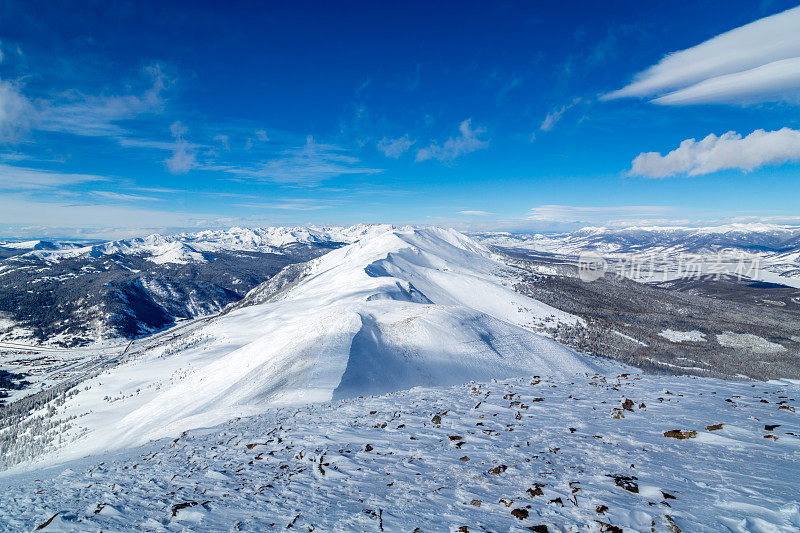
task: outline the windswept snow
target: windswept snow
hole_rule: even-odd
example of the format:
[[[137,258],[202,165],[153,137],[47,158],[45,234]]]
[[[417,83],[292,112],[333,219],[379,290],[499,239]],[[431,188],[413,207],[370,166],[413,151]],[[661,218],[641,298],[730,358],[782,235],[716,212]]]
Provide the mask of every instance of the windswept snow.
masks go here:
[[[419,386],[453,385],[473,379],[483,380],[537,374],[562,377],[596,370],[596,366],[562,345],[533,333],[526,326],[539,320],[576,324],[580,319],[513,291],[511,270],[475,241],[449,229],[387,229],[311,261],[301,280],[274,301],[233,310],[189,334],[183,347],[150,350],[140,357],[83,383],[80,392],[68,400],[58,416],[76,416],[73,429],[61,437],[64,443],[54,454],[63,459],[114,448],[137,445],[189,429],[221,423],[234,417],[256,414],[274,406],[296,405],[387,392]]]

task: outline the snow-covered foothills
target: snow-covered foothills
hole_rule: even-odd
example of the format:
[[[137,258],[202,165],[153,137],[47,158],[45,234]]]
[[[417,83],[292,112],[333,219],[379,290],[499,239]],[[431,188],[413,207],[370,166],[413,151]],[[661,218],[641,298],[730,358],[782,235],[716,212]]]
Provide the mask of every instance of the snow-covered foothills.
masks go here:
[[[503,380],[445,388],[420,388],[382,396],[282,409],[161,440],[124,453],[110,454],[2,479],[0,518],[4,530],[30,530],[47,523],[43,531],[237,531],[299,530],[314,531],[622,531],[796,531],[800,526],[800,505],[797,482],[800,477],[800,420],[797,415],[799,382],[741,383],[708,379],[609,374]]]

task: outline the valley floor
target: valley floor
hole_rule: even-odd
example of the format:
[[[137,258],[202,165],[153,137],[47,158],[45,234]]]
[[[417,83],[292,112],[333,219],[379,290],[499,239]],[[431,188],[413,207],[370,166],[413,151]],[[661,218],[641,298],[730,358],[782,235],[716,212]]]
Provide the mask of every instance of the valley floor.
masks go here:
[[[787,380],[753,383],[699,378],[617,374],[553,379],[528,378],[442,388],[419,388],[387,395],[280,409],[154,442],[139,448],[0,478],[0,529],[58,531],[262,531],[291,529],[306,531],[619,531],[797,531],[800,526],[800,404],[800,382]]]

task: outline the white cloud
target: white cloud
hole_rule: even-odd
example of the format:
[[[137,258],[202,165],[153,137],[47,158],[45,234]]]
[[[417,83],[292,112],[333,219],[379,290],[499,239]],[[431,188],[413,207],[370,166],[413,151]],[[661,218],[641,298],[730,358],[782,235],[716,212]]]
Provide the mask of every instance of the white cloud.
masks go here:
[[[410,148],[416,141],[410,139],[408,135],[403,135],[405,136],[395,139],[382,138],[377,144],[378,149],[382,151],[387,157],[398,158]]]
[[[578,206],[556,205],[543,205],[529,210],[526,218],[530,221],[543,222],[580,222],[589,223],[606,222],[624,219],[639,219],[653,217],[663,217],[675,212],[675,208],[668,206]]]
[[[168,158],[165,162],[168,169],[171,173],[176,174],[186,173],[196,166],[196,154],[192,145],[185,140],[184,136],[188,130],[181,122],[177,121],[170,126],[170,130],[175,140],[172,156]]]
[[[746,71],[715,77],[653,99],[653,102],[662,105],[682,105],[727,102],[754,103],[766,101],[800,101],[800,57],[772,62]]]
[[[712,133],[700,141],[689,139],[682,141],[679,147],[663,156],[657,152],[640,153],[633,161],[628,175],[655,178],[660,178],[684,174],[691,176],[702,175],[725,169],[740,169],[748,171],[762,166],[781,164],[791,161],[800,160],[800,131],[787,128],[769,132],[759,129],[744,137],[737,133],[730,131],[718,137]]]
[[[478,128],[473,130],[471,126],[471,119],[465,119],[459,126],[460,135],[456,138],[451,137],[442,146],[435,142],[427,147],[421,149],[417,152],[415,160],[419,162],[431,159],[436,159],[443,162],[451,162],[462,155],[489,147],[489,140],[480,140],[479,136],[487,131],[485,128]]]
[[[13,191],[50,189],[83,183],[109,181],[106,177],[96,175],[84,174],[65,173],[22,167],[4,164],[0,164],[0,190]]]
[[[632,83],[621,89],[608,94],[604,98],[659,96],[654,101],[661,104],[681,105],[686,104],[779,101],[800,102],[800,10],[799,6],[724,33],[694,47],[667,55],[660,62],[637,75]]]
[[[263,142],[268,142],[269,138],[265,130],[261,129],[255,131],[256,138],[260,141]]]
[[[459,213],[459,214],[471,216],[488,216],[493,214],[495,213],[485,211],[477,210],[465,210],[457,212]]]

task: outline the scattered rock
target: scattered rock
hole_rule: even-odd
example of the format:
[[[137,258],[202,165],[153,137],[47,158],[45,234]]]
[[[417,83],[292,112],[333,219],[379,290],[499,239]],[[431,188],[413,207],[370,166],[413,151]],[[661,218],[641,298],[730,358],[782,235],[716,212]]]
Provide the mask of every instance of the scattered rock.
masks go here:
[[[629,411],[633,411],[633,406],[635,405],[633,401],[627,398],[626,398],[624,402],[622,404],[622,408]]]
[[[599,523],[601,527],[601,532],[606,533],[624,533],[622,529],[609,523],[599,522]]]
[[[609,508],[605,505],[600,505],[596,507],[596,512],[600,514],[602,514],[606,512]]]
[[[535,484],[534,488],[528,488],[525,492],[531,496],[529,497],[542,496],[543,494],[542,487],[545,486],[539,483],[535,483]]]
[[[480,507],[481,505],[481,500],[474,499],[470,502],[472,506]]]
[[[529,526],[528,529],[536,533],[548,533],[549,531],[547,526],[545,525],[535,525],[533,526]]]
[[[62,513],[58,512],[57,512],[46,521],[38,526],[37,525],[36,531],[41,530],[45,528],[60,514]]]
[[[665,500],[670,499],[676,499],[676,497],[670,494],[663,491],[659,491],[661,492],[663,497]]]
[[[369,452],[373,450],[374,449],[370,444],[366,444],[365,448],[363,449],[367,452]]]
[[[464,456],[459,459],[462,461],[468,461],[470,460],[468,456]]]
[[[511,512],[512,516],[516,517],[517,519],[522,520],[527,519],[529,515],[529,513],[526,509],[518,508],[517,509],[513,509]]]
[[[780,424],[774,424],[770,425],[765,425],[765,428],[764,426],[765,431],[772,431],[781,426]]]
[[[506,471],[507,470],[507,466],[503,464],[500,465],[489,470],[488,473],[493,474],[499,474]]]
[[[675,430],[672,430],[664,432],[664,436],[678,439],[682,440],[683,439],[695,438],[697,433],[695,430],[689,431]]]
[[[463,438],[461,436],[457,435],[452,435],[448,437],[450,441],[456,441],[463,440]]]
[[[176,516],[178,511],[182,509],[198,505],[199,504],[195,501],[188,501],[190,502],[185,502],[177,504],[172,507],[172,517]]]
[[[723,424],[722,423],[718,423],[720,424],[717,424],[706,426],[706,431],[714,431],[719,430],[723,428]]]
[[[638,485],[636,482],[637,478],[632,476],[616,475],[607,475],[614,479],[616,485],[630,492],[635,493],[639,493]]]

